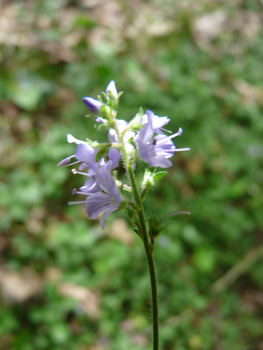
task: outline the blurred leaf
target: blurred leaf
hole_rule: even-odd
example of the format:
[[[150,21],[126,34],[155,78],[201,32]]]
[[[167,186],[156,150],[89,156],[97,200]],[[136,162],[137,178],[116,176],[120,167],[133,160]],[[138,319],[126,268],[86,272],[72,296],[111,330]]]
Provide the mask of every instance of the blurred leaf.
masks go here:
[[[14,101],[18,106],[26,110],[31,111],[35,110],[39,105],[42,100],[46,95],[51,93],[54,89],[54,83],[47,80],[36,73],[25,70],[20,70],[15,73],[15,79],[11,83],[9,89],[9,95],[10,99]]]
[[[207,273],[211,272],[214,268],[216,261],[216,256],[214,248],[208,247],[201,247],[196,250],[193,256],[193,262],[196,268],[202,272]]]

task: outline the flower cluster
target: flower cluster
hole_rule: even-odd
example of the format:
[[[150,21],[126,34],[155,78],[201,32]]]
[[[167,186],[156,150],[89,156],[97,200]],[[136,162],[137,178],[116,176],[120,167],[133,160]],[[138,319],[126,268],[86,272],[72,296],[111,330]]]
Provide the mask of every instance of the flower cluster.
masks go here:
[[[114,169],[118,169],[121,158],[126,169],[132,162],[132,169],[136,169],[136,160],[137,156],[147,164],[149,168],[155,168],[154,171],[159,167],[165,169],[173,165],[169,159],[173,156],[174,152],[190,150],[186,148],[177,149],[172,141],[173,138],[182,135],[183,130],[179,128],[178,132],[174,134],[163,128],[171,121],[166,117],[162,117],[156,116],[152,111],[147,110],[145,114],[140,112],[128,123],[127,121],[116,119],[117,109],[118,104],[121,93],[118,94],[114,81],[111,81],[102,96],[97,100],[90,97],[84,97],[83,101],[90,111],[97,116],[96,122],[108,129],[108,137],[109,143],[101,144],[89,140],[83,141],[77,139],[68,133],[67,138],[67,142],[77,144],[75,154],[64,159],[57,165],[64,166],[79,164],[79,169],[73,169],[72,173],[84,175],[86,179],[84,185],[78,190],[74,189],[72,193],[84,195],[86,197],[84,201],[71,202],[70,204],[75,204],[84,203],[87,214],[92,219],[96,219],[99,214],[103,213],[100,222],[102,228],[104,228],[106,218],[112,213],[120,208],[131,204],[119,190],[125,190],[125,186],[115,179],[112,174]],[[165,132],[171,134],[168,137]]]

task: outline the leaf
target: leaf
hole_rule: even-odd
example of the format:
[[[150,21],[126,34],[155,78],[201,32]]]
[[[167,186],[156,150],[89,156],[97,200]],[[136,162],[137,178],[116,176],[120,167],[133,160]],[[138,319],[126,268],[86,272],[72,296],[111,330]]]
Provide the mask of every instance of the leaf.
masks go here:
[[[161,222],[158,226],[159,229],[160,227],[161,231],[160,232],[166,228],[166,227],[170,226],[173,222]]]
[[[156,227],[158,225],[159,221],[158,217],[154,214],[151,214],[150,218],[149,216],[149,224],[150,228],[152,227]]]
[[[167,173],[167,171],[160,171],[162,172],[155,173],[153,176],[154,182],[156,182],[166,175]]]
[[[165,228],[172,224],[172,222],[164,222],[160,223],[160,224],[156,226],[153,226],[150,228],[149,235],[152,239],[153,238],[157,237]]]
[[[104,146],[96,155],[96,162],[97,162],[107,153],[108,147],[105,148]]]
[[[41,101],[46,95],[50,94],[54,89],[55,85],[41,76],[35,73],[25,70],[18,70],[14,76],[15,78],[9,88],[9,96],[12,101],[18,106],[28,111],[32,111],[36,109],[39,105]]]
[[[134,232],[141,238],[141,235],[139,230],[134,228],[133,227]]]

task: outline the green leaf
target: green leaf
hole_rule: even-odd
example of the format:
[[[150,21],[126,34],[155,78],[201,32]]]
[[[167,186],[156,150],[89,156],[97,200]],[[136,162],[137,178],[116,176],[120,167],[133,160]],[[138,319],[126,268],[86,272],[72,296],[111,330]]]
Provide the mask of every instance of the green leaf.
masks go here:
[[[156,227],[158,225],[159,221],[158,217],[154,214],[151,214],[150,218],[149,216],[149,224],[150,228],[152,227]]]
[[[153,176],[154,182],[156,182],[166,175],[167,173],[167,171],[160,171],[162,172],[155,173]]]
[[[108,147],[105,148],[104,146],[96,155],[96,162],[97,162],[102,158],[103,158],[106,153],[107,153]]]
[[[160,232],[166,228],[166,227],[170,226],[173,222],[161,222],[158,226],[159,230],[160,229],[162,230]]]
[[[81,15],[77,17],[74,22],[74,27],[78,27],[91,28],[91,29],[95,27],[96,26],[96,22],[91,18],[87,17],[89,16],[83,16]]]
[[[141,235],[140,231],[137,229],[133,228],[134,232],[141,238],[142,238]]]
[[[10,85],[9,90],[9,98],[18,106],[28,111],[32,111],[36,109],[39,105],[42,99],[53,92],[55,85],[41,76],[35,73],[25,70],[18,70],[14,75],[14,79]]]

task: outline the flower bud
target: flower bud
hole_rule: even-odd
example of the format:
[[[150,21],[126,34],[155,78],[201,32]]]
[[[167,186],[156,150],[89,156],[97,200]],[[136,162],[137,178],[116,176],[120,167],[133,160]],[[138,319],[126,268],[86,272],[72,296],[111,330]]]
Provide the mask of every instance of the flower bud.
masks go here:
[[[112,94],[116,101],[117,101],[118,95],[118,94],[115,83],[114,81],[111,81],[107,87],[106,89],[106,93],[109,97],[109,91]]]
[[[100,107],[101,109],[102,104],[101,102],[95,99],[89,97],[86,97],[82,98],[82,100],[91,112],[97,114],[100,112]]]

